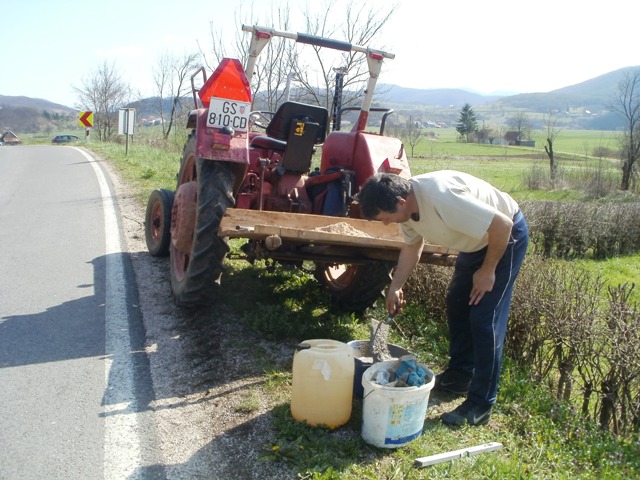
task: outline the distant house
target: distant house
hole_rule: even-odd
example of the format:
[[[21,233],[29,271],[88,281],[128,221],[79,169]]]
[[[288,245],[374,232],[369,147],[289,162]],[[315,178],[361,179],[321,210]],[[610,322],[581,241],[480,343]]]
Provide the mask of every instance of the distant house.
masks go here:
[[[11,145],[16,145],[21,143],[21,142],[17,135],[10,131],[3,133],[0,137],[0,141],[6,144]]]
[[[504,134],[504,139],[508,145],[523,146],[535,147],[535,141],[531,140],[521,140],[519,131],[509,131]]]
[[[504,138],[508,145],[516,145],[516,142],[520,141],[519,140],[519,132],[515,131],[509,131],[505,133]]]

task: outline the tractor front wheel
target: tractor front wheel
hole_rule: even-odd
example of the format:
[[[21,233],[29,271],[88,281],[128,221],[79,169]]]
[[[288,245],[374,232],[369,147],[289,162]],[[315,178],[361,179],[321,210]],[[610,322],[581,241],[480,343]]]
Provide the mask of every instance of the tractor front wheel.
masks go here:
[[[235,177],[231,166],[225,162],[204,159],[195,157],[195,135],[192,135],[185,148],[172,214],[170,261],[171,284],[175,303],[182,307],[198,307],[209,303],[213,300],[214,290],[219,283],[228,249],[226,239],[218,236],[220,222],[226,210],[234,205],[233,188]]]

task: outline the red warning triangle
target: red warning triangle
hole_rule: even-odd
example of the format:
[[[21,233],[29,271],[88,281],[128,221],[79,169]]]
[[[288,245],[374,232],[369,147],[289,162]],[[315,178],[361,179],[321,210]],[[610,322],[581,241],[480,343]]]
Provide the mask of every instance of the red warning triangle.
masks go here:
[[[201,88],[198,94],[204,107],[208,109],[211,97],[222,98],[250,103],[252,95],[249,83],[242,66],[238,59],[224,58],[217,68]]]

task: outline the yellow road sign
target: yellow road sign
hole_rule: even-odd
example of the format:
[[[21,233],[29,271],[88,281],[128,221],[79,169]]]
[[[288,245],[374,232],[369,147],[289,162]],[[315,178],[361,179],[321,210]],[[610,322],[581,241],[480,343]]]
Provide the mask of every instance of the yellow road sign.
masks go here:
[[[87,112],[80,112],[79,115],[79,126],[82,127],[92,127],[93,125],[93,112],[89,111],[85,111]]]

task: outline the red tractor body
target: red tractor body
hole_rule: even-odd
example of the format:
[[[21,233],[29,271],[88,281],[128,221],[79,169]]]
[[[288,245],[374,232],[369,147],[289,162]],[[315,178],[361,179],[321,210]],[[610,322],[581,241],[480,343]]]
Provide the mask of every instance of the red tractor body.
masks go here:
[[[329,291],[336,305],[344,310],[362,311],[373,304],[388,283],[401,240],[396,230],[394,242],[386,238],[376,242],[376,237],[386,236],[375,222],[362,222],[354,199],[360,187],[372,175],[378,172],[391,172],[408,177],[410,170],[403,144],[399,139],[384,135],[384,121],[392,110],[374,109],[385,112],[379,133],[366,131],[366,126],[376,81],[384,58],[394,58],[391,54],[328,39],[258,27],[242,27],[253,35],[246,70],[238,60],[225,58],[208,79],[202,67],[192,78],[195,108],[190,114],[187,126],[191,131],[184,150],[175,194],[164,190],[152,192],[147,210],[146,237],[150,252],[155,255],[170,254],[173,293],[178,305],[193,306],[209,301],[220,277],[229,237],[248,238],[243,248],[248,260],[265,259],[301,266],[303,261],[314,261],[316,277]],[[288,101],[280,105],[276,112],[251,112],[252,98],[250,80],[260,51],[274,35],[318,46],[361,52],[367,55],[370,77],[357,121],[352,131],[329,130],[329,112],[320,106]],[[374,228],[373,240],[365,245],[359,235],[338,238],[313,235],[311,224],[327,226],[338,221],[356,223],[359,229]],[[424,257],[433,263],[450,263],[449,252],[426,249]],[[269,226],[269,221],[283,224],[278,235],[257,233],[256,224]],[[225,220],[233,209],[234,222],[247,223],[251,218],[252,226],[238,224],[230,230]],[[312,158],[319,149],[321,153],[319,166],[312,170]],[[201,73],[204,81],[201,89],[195,89],[194,78]],[[282,212],[290,215],[274,215],[267,212]]]

